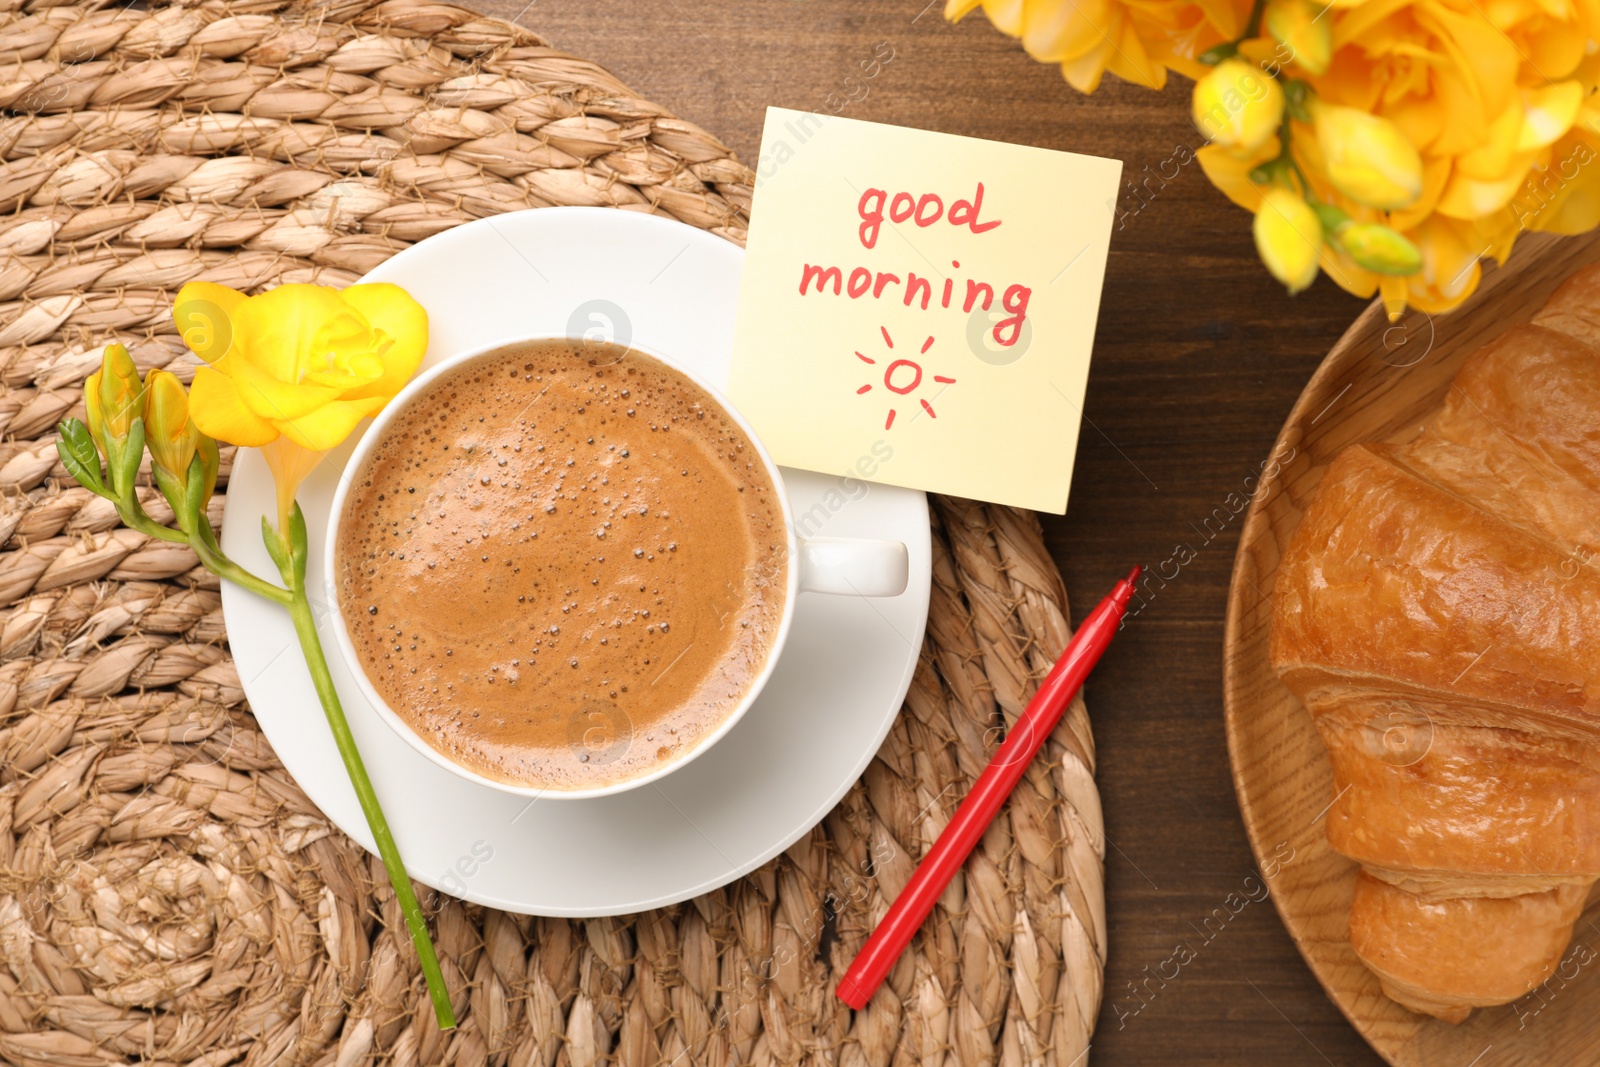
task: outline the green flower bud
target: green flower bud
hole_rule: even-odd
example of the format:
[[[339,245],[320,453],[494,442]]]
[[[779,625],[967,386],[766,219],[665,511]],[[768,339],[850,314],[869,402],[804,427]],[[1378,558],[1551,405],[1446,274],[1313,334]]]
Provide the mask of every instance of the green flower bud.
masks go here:
[[[1361,267],[1384,275],[1411,275],[1420,270],[1422,265],[1422,255],[1413,243],[1390,227],[1374,223],[1347,225],[1336,234],[1337,243]]]

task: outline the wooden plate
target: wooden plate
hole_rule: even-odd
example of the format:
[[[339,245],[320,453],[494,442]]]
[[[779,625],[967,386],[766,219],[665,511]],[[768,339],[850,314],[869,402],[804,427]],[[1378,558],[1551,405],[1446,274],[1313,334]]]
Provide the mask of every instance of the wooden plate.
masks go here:
[[[1592,911],[1579,921],[1573,946],[1552,980],[1511,1006],[1477,1010],[1459,1027],[1407,1011],[1385,997],[1348,942],[1348,918],[1357,866],[1330,850],[1322,819],[1333,797],[1331,768],[1309,714],[1278,680],[1267,659],[1272,596],[1280,554],[1332,458],[1347,445],[1368,440],[1402,440],[1416,433],[1441,402],[1462,361],[1505,328],[1528,321],[1559,283],[1580,267],[1600,261],[1600,234],[1566,239],[1536,234],[1523,236],[1506,267],[1488,273],[1470,302],[1437,320],[1417,311],[1391,326],[1377,302],[1361,315],[1330,352],[1301,395],[1262,468],[1240,543],[1230,591],[1224,662],[1225,716],[1234,779],[1247,832],[1284,924],[1331,998],[1380,1054],[1399,1067],[1476,1067],[1600,1063],[1600,972],[1600,932]]]

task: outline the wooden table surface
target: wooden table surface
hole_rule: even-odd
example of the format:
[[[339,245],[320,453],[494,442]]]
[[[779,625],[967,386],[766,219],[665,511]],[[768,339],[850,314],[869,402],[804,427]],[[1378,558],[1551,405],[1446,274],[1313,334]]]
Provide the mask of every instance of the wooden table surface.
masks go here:
[[[1133,562],[1156,566],[1181,551],[1194,556],[1125,629],[1088,685],[1108,839],[1107,884],[1110,942],[1105,1002],[1090,1060],[1099,1067],[1145,1064],[1376,1064],[1381,1062],[1326,998],[1266,900],[1251,902],[1218,929],[1231,893],[1236,901],[1261,894],[1231,784],[1222,720],[1221,661],[1226,595],[1242,513],[1233,516],[1301,388],[1327,350],[1365,305],[1324,280],[1291,299],[1256,261],[1246,216],[1208,183],[1191,154],[1202,142],[1188,121],[1188,85],[1179,78],[1160,94],[1110,78],[1093,97],[1076,94],[1053,67],[1036,63],[977,14],[952,27],[942,17],[941,0],[789,0],[721,4],[700,0],[468,0],[607,67],[641,93],[723,138],[747,163],[757,159],[764,109],[774,105],[1123,159],[1125,184],[1112,241],[1069,515],[1043,518],[1050,546],[1065,576],[1077,620]],[[1150,978],[1182,940],[1196,953],[1171,981]],[[858,65],[876,51],[893,57],[867,80]]]

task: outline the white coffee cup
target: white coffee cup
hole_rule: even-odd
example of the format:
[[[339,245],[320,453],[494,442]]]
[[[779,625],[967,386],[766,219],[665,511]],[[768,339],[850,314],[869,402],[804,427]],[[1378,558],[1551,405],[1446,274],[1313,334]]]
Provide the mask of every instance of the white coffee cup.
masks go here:
[[[776,665],[790,629],[798,595],[803,592],[874,597],[898,596],[907,588],[909,565],[906,546],[900,542],[837,538],[798,538],[782,474],[747,421],[711,384],[667,355],[634,346],[634,350],[658,360],[700,386],[747,435],[776,489],[783,513],[788,551],[787,584],[782,615],[765,660],[741,700],[725,719],[696,743],[644,773],[601,786],[570,790],[505,782],[484,776],[454,761],[424,740],[379,694],[358,657],[337,594],[328,598],[336,643],[363,695],[391,728],[429,760],[462,777],[504,792],[531,797],[570,799],[592,798],[622,792],[661,778],[694,759],[728,733],[756,700]],[[354,448],[334,496],[324,548],[325,573],[332,591],[339,587],[337,548],[348,493],[377,443],[414,397],[437,379],[470,362],[521,344],[567,338],[508,338],[445,358],[416,377],[376,416]],[[610,723],[595,722],[594,729],[603,741]]]

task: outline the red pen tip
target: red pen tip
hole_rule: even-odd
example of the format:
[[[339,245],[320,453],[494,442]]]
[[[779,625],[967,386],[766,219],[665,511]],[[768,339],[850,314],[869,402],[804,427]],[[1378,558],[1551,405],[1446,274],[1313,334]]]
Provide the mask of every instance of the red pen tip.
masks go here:
[[[1125,609],[1137,593],[1136,583],[1143,570],[1142,566],[1136,564],[1130,571],[1127,576],[1116,584],[1107,598],[1107,602],[1114,604],[1119,612]]]

